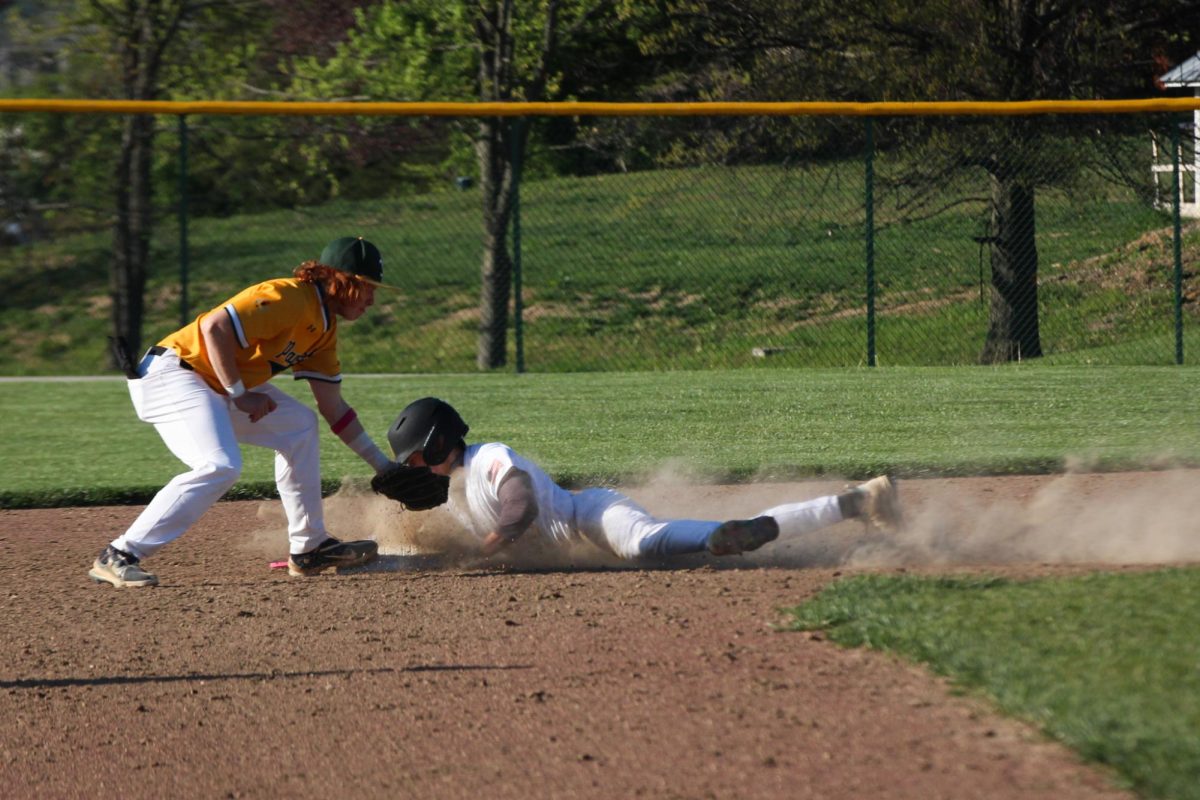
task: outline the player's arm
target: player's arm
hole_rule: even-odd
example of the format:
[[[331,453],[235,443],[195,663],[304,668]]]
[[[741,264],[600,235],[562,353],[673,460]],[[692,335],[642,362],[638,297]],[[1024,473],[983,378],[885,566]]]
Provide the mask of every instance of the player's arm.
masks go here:
[[[513,467],[505,476],[497,491],[500,502],[500,512],[496,528],[484,539],[481,550],[484,556],[490,556],[518,539],[529,527],[536,518],[539,510],[530,475],[526,471]]]
[[[378,472],[392,463],[385,453],[376,445],[359,420],[356,413],[342,397],[340,383],[315,380],[308,381],[320,414],[330,426],[332,431],[351,449]]]
[[[199,325],[209,362],[216,376],[236,407],[249,415],[251,422],[255,422],[276,409],[277,404],[266,394],[246,390],[236,363],[237,340],[232,322],[226,313],[219,311],[206,315]]]

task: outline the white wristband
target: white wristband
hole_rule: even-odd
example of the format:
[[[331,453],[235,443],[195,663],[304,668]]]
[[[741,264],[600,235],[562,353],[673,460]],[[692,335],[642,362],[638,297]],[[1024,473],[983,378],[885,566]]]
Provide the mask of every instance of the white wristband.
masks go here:
[[[233,385],[225,387],[225,390],[230,399],[236,399],[244,395],[246,391],[243,381],[239,378]]]
[[[348,447],[358,455],[378,472],[391,464],[391,460],[384,453],[373,441],[367,432],[365,430],[354,439],[347,443]]]

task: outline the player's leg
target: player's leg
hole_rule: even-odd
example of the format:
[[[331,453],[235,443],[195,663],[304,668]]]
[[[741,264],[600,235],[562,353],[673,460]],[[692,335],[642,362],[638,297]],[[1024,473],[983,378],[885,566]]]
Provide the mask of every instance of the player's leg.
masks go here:
[[[256,422],[251,422],[248,415],[235,409],[232,414],[234,427],[238,440],[245,443],[275,450],[275,480],[288,523],[288,532],[291,553],[302,553],[311,550],[330,536],[325,528],[321,490],[318,427],[317,416],[310,408],[270,384],[253,389],[269,395],[277,405],[276,409]]]
[[[192,469],[176,476],[161,489],[129,528],[109,545],[116,553],[105,552],[93,568],[92,577],[119,585],[150,585],[157,580],[146,572],[144,578],[123,573],[122,563],[111,564],[113,558],[134,565],[183,533],[236,482],[243,464],[224,399],[211,390],[198,375],[179,366],[177,361],[167,358],[156,358],[145,378],[129,382],[130,393],[139,418],[153,425],[170,451]]]
[[[759,517],[770,517],[778,523],[780,535],[788,536],[800,535],[822,529],[847,519],[862,517],[872,524],[889,531],[899,528],[902,520],[895,483],[887,476],[880,476],[840,494],[825,496],[805,501],[780,505],[760,512]]]
[[[796,536],[822,529],[847,519],[862,516],[880,528],[893,530],[899,527],[901,519],[894,483],[884,475],[843,493],[772,507],[751,518],[718,522],[687,519],[663,520],[654,517],[629,498],[607,489],[589,489],[576,495],[576,521],[581,530],[592,541],[624,558],[679,555],[707,551],[715,555],[734,555],[755,550],[782,536]]]
[[[780,536],[796,536],[822,529],[842,521],[847,518],[838,495],[829,495],[805,501],[778,505],[760,512],[757,516],[772,517],[778,525]]]
[[[576,523],[583,534],[591,541],[623,558],[632,559],[643,557],[682,555],[704,551],[709,534],[718,527],[719,522],[698,520],[662,520],[654,517],[628,497],[608,489],[587,489],[575,495]]]
[[[174,365],[168,365],[131,384],[131,392],[141,394],[134,402],[140,418],[153,425],[170,451],[192,469],[176,476],[160,491],[128,530],[113,545],[140,558],[149,557],[162,546],[182,534],[238,480],[242,466],[242,458],[232,427],[225,399],[214,392],[196,373]]]
[[[842,521],[844,516],[837,496],[829,496],[801,502],[779,505],[761,512],[753,518],[730,520],[719,525],[712,533],[705,544],[708,551],[715,555],[734,555],[756,550],[781,536],[795,536],[821,529]]]
[[[305,405],[274,386],[267,385],[254,389],[269,395],[276,402],[277,408],[257,422],[250,422],[248,415],[237,411],[233,413],[234,425],[239,441],[275,450],[275,480],[288,523],[289,549],[289,573],[293,575],[313,575],[332,567],[356,566],[375,559],[379,546],[373,541],[340,541],[330,535],[325,525],[321,492],[318,426],[318,416]]]

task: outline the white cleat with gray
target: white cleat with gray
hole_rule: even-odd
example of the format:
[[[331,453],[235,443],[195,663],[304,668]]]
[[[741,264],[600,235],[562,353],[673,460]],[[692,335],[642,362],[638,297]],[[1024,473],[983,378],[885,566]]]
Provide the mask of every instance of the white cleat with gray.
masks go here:
[[[895,482],[888,475],[881,475],[858,486],[853,490],[862,496],[862,515],[867,522],[868,526],[886,533],[896,533],[902,529],[904,523]]]
[[[89,572],[91,579],[97,583],[108,583],[119,588],[128,586],[137,587],[155,586],[159,583],[157,577],[141,568],[137,557],[109,545],[95,561]]]

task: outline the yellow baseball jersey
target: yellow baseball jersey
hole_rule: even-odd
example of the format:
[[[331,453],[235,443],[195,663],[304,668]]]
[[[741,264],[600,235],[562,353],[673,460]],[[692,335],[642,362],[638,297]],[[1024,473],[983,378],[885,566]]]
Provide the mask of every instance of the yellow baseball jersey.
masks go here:
[[[224,390],[209,361],[200,327],[201,321],[209,314],[228,314],[237,339],[236,362],[246,389],[264,384],[281,371],[292,369],[294,378],[335,382],[341,382],[340,364],[336,350],[336,316],[329,308],[320,286],[288,278],[265,281],[246,289],[221,305],[197,317],[195,321],[161,340],[158,345],[172,349],[210,385],[220,393]]]

